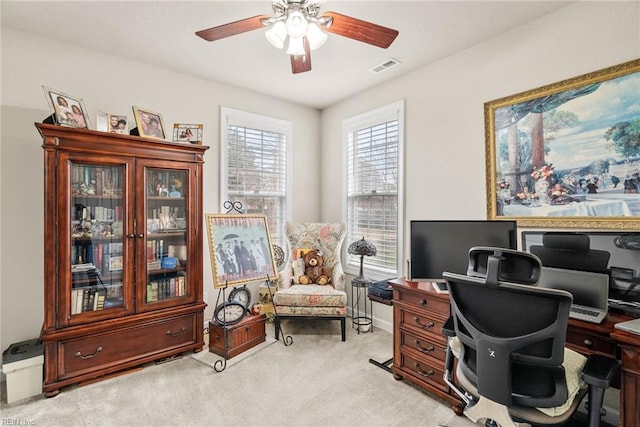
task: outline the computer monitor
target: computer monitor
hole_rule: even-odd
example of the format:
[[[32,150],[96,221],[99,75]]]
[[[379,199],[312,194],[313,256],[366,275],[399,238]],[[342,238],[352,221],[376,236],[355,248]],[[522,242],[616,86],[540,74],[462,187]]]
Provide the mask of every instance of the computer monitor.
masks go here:
[[[466,274],[469,262],[469,249],[476,246],[486,246],[513,249],[517,249],[517,221],[503,220],[411,220],[410,225],[410,258],[408,264],[408,281],[444,281],[441,274],[445,271],[462,274]]]

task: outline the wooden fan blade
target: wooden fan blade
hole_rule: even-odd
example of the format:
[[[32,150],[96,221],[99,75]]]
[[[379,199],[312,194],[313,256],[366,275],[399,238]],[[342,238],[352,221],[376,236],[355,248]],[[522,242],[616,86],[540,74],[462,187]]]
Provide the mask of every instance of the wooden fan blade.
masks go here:
[[[269,15],[259,15],[253,17],[244,19],[207,29],[198,31],[194,34],[208,41],[215,41],[227,37],[262,28],[266,26],[262,23],[262,19],[269,18]]]
[[[389,47],[398,35],[399,31],[335,12],[326,12],[323,16],[333,17],[333,24],[326,29],[326,31],[332,33],[383,48]]]
[[[290,55],[292,71],[293,75],[294,74],[310,71],[311,69],[311,59],[309,43],[305,36],[304,41],[305,55]]]

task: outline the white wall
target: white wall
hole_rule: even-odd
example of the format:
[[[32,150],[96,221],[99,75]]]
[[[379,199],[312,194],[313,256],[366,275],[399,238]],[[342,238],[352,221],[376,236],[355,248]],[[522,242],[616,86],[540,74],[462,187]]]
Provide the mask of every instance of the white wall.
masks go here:
[[[319,156],[320,115],[318,111],[244,90],[106,55],[3,28],[2,33],[1,215],[2,221],[1,255],[1,347],[5,350],[11,343],[38,337],[43,321],[43,159],[40,137],[33,123],[42,121],[50,112],[41,86],[45,85],[73,96],[83,98],[95,128],[96,110],[129,115],[129,121],[133,124],[132,105],[140,106],[161,113],[167,128],[171,131],[174,123],[204,123],[204,144],[210,147],[205,156],[204,175],[204,213],[222,212],[219,197],[219,109],[223,106],[293,121],[293,158]],[[293,205],[293,220],[320,221],[320,201],[305,196],[304,202]],[[204,285],[209,305],[206,316],[210,318],[215,300],[207,241],[204,235]],[[307,194],[310,176],[303,161],[293,164],[293,194]]]
[[[324,164],[341,156],[341,123],[344,119],[400,99],[405,99],[405,259],[408,258],[408,221],[414,219],[486,219],[486,203],[484,119],[484,103],[489,101],[604,68],[640,57],[640,2],[580,2],[462,52],[434,63],[394,81],[381,85],[324,110],[322,114],[322,139]],[[340,219],[342,206],[331,202],[334,196],[342,191],[342,175],[336,173],[322,175],[322,219]],[[392,323],[392,309],[377,303],[374,308],[375,321],[385,327]]]
[[[83,98],[94,119],[96,110],[130,114],[132,104],[161,112],[166,124],[191,122],[204,123],[204,144],[211,147],[205,157],[204,212],[218,212],[218,159],[219,109],[221,105],[294,121],[294,221],[334,221],[342,219],[342,204],[335,201],[342,190],[341,168],[331,166],[332,173],[322,173],[319,200],[308,197],[308,176],[303,159],[321,155],[325,165],[335,165],[341,158],[341,120],[400,99],[405,99],[406,172],[405,225],[412,219],[463,218],[481,219],[486,217],[483,103],[492,100],[640,57],[640,4],[636,2],[580,2],[518,29],[344,101],[320,112],[243,90],[66,45],[2,28],[2,70],[1,193],[0,294],[2,349],[15,342],[37,336],[42,322],[43,245],[42,154],[34,123],[49,115],[41,84]],[[392,319],[390,308],[377,303],[374,308],[377,323],[388,329]],[[204,276],[210,304],[214,304],[208,253],[205,249]]]

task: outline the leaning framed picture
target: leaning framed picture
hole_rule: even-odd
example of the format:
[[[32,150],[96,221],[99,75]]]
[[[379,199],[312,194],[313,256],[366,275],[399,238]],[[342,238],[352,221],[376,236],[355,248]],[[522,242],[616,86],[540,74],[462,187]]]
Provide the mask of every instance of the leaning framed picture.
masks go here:
[[[59,91],[43,86],[43,89],[54,118],[54,122],[59,125],[72,127],[89,129],[89,119],[86,108],[82,99],[71,96]]]
[[[487,102],[484,107],[485,117],[487,209],[489,219],[515,219],[521,227],[640,229],[640,108],[640,58],[628,62],[528,91]]]
[[[208,232],[209,246],[215,288],[221,288],[229,286],[235,286],[274,277],[276,272],[267,220],[266,215],[236,214],[206,214],[206,223]]]
[[[126,115],[108,114],[109,132],[113,133],[124,134],[128,134],[128,119]]]
[[[133,113],[139,136],[157,138],[162,139],[166,139],[165,129],[161,114],[144,108],[133,106]]]
[[[128,119],[126,115],[119,115],[106,113],[98,110],[97,115],[97,130],[112,133],[122,134],[129,135],[128,126]]]
[[[173,142],[186,142],[194,144],[202,144],[203,124],[184,124],[174,123],[173,134]]]

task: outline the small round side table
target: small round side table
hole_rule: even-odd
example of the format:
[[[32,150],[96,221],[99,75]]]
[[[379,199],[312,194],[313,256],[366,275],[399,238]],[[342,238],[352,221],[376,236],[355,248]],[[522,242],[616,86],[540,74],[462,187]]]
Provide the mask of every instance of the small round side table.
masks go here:
[[[352,294],[351,298],[352,312],[352,328],[355,327],[358,333],[363,332],[373,332],[372,305],[372,301],[368,299],[367,295],[369,286],[371,282],[370,280],[354,278],[351,283],[351,290]],[[364,314],[359,310],[363,304]]]

